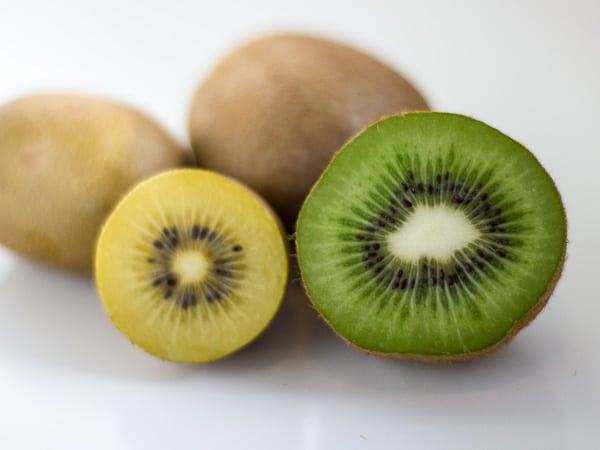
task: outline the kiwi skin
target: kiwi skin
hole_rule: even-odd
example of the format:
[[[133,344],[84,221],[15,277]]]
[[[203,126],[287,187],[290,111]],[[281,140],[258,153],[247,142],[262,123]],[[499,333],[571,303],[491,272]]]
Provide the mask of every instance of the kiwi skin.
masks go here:
[[[158,171],[183,164],[186,158],[182,148],[148,117],[130,108],[102,99],[73,94],[52,94],[48,93],[19,98],[0,107],[0,242],[13,250],[26,256],[65,269],[83,272],[91,272],[96,234],[108,213],[124,193],[138,181]]]
[[[310,295],[306,284],[303,279],[299,253],[294,253],[297,259],[296,264],[304,293],[318,316],[332,331],[348,345],[362,353],[380,358],[408,360],[426,364],[448,364],[464,362],[470,362],[491,354],[508,343],[541,312],[548,302],[562,274],[567,255],[568,233],[568,223],[566,223],[565,232],[565,245],[560,262],[545,292],[530,310],[508,330],[504,338],[489,347],[472,352],[457,354],[435,354],[429,355],[405,353],[388,353],[369,350],[359,346],[336,332],[335,328],[328,321],[318,310],[310,300]],[[326,170],[324,170],[310,189],[307,199],[325,174]],[[337,158],[345,147],[341,147],[334,154],[328,166]],[[566,221],[566,211],[563,212]],[[355,134],[360,134],[364,129]],[[297,221],[301,221],[301,215]],[[294,240],[293,245],[297,245]]]
[[[337,43],[298,34],[281,34],[263,37],[240,48],[220,63],[196,92],[190,111],[189,122],[190,139],[199,165],[227,174],[244,182],[264,196],[277,210],[288,230],[293,231],[298,212],[308,192],[337,149],[365,126],[385,116],[403,111],[430,110],[425,99],[409,82],[389,67],[361,52]]]

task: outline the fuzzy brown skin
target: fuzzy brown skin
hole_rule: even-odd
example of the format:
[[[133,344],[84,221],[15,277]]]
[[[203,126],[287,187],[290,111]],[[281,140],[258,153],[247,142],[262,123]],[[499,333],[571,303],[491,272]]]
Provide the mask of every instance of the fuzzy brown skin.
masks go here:
[[[274,35],[252,42],[236,51],[223,61],[197,90],[190,113],[189,128],[192,146],[200,165],[232,176],[243,181],[262,195],[275,207],[289,231],[293,229],[299,209],[310,189],[337,150],[354,134],[381,117],[404,111],[429,109],[425,100],[413,86],[390,68],[362,53],[342,45],[301,35]]]
[[[185,156],[179,145],[147,117],[129,108],[99,99],[77,95],[45,94],[16,99],[0,108],[0,243],[24,255],[69,270],[89,272],[92,266],[95,237],[105,217],[124,193],[140,180],[163,169],[184,164]]]

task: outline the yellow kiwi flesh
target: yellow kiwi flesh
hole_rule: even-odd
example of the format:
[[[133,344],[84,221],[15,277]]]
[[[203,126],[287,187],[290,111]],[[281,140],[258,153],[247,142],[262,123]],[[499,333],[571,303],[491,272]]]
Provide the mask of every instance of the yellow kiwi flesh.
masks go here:
[[[282,301],[288,277],[288,257],[286,244],[278,218],[262,199],[243,185],[226,177],[202,169],[176,169],[156,175],[136,186],[117,206],[104,225],[97,243],[95,270],[97,287],[106,311],[118,329],[140,348],[162,359],[180,362],[205,362],[223,357],[245,346],[257,337],[272,320]]]
[[[335,152],[353,135],[371,123],[385,116],[404,111],[429,109],[422,95],[404,78],[389,67],[361,52],[337,43],[302,35],[284,34],[270,36],[251,42],[237,50],[221,62],[196,92],[190,112],[189,131],[193,149],[200,166],[222,172],[241,180],[264,196],[277,210],[287,227],[291,231],[302,202]]]
[[[90,271],[92,266],[94,242],[102,222],[123,194],[140,180],[159,171],[183,164],[185,155],[179,146],[153,121],[135,110],[106,100],[78,95],[56,94],[41,94],[15,100],[0,107],[0,243],[27,256],[63,268],[79,271]]]

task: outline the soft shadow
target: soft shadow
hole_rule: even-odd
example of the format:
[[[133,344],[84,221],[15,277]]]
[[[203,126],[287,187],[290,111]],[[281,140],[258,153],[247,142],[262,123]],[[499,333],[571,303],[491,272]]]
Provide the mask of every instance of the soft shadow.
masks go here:
[[[202,366],[208,371],[230,372],[235,376],[246,376],[251,373],[274,371],[277,367],[288,368],[292,365],[305,364],[310,353],[315,350],[311,346],[316,336],[328,335],[330,339],[336,339],[318,318],[317,312],[313,309],[299,284],[293,281],[289,285],[280,310],[266,331],[254,342],[247,347],[227,358]]]
[[[67,273],[19,258],[14,258],[10,265],[0,272],[0,288],[2,295],[0,302],[0,354],[26,364],[45,366],[50,369],[65,369],[90,372],[111,376],[150,379],[167,379],[175,377],[188,376],[193,373],[188,367],[165,362],[146,354],[132,345],[115,329],[102,307],[91,277]]]
[[[310,352],[310,346],[316,336],[328,336],[332,341],[336,339],[317,317],[296,278],[290,282],[281,309],[265,332],[249,346],[222,360],[204,364],[179,364],[160,360],[135,347],[117,331],[103,309],[91,277],[69,273],[16,257],[0,274],[0,289],[3,294],[0,300],[0,354],[28,363],[118,376],[166,379],[203,373],[209,376],[216,373],[223,377],[244,377],[254,373],[270,372],[274,368],[306,363],[301,356]]]

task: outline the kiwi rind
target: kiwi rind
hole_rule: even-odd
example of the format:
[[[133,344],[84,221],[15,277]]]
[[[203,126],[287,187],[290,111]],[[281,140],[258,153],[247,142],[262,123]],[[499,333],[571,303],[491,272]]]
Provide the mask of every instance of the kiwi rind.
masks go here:
[[[43,93],[16,99],[0,107],[0,177],[7,188],[0,189],[0,243],[23,255],[63,269],[89,273],[92,267],[95,238],[103,221],[121,196],[140,180],[159,171],[184,164],[186,156],[184,150],[152,119],[131,107],[97,97],[67,93]]]
[[[271,207],[254,192],[235,180],[207,170],[187,168],[165,171],[145,180],[135,187],[121,200],[104,225],[97,244],[95,269],[97,287],[105,309],[117,329],[139,348],[161,359],[181,363],[197,363],[214,361],[233,354],[252,343],[271,323],[281,305],[289,274],[288,248],[281,223]],[[143,223],[157,225],[154,219],[137,221],[140,209],[155,217],[153,211],[160,210],[174,215],[161,215],[160,221],[166,221],[179,227],[179,243],[176,249],[186,251],[186,242],[214,242],[236,228],[234,236],[246,236],[243,247],[228,241],[233,252],[249,252],[242,265],[232,270],[243,271],[252,279],[242,279],[243,285],[237,285],[232,297],[209,299],[198,297],[198,304],[180,304],[172,297],[159,298],[161,293],[152,300],[146,291],[127,296],[123,282],[118,282],[120,272],[135,272],[127,248],[123,254],[119,248],[124,245],[121,241],[132,236],[129,224],[141,230]],[[160,303],[167,302],[183,314],[190,314],[187,320],[200,320],[192,323],[192,330],[214,329],[214,320],[221,321],[217,333],[230,331],[229,335],[207,341],[193,336],[188,340],[169,341],[172,329],[160,322],[151,327],[145,322],[145,315],[136,309],[135,316],[126,316],[125,311],[133,311],[127,303],[154,301],[158,299]],[[218,236],[199,235],[192,224],[201,216],[214,218],[228,211],[233,214],[226,222],[228,226],[221,228],[215,221],[213,230]],[[273,266],[246,270],[248,264],[255,260],[256,252],[262,252],[259,261],[264,261],[265,255],[271,255]],[[244,339],[237,339],[238,328],[230,328],[236,317],[243,317],[245,331],[241,331]],[[230,303],[254,298],[256,305],[250,304],[244,315],[236,315],[242,305]],[[151,268],[144,268],[144,277],[150,276],[143,284],[150,289],[162,289],[162,286],[152,284]],[[138,237],[148,241],[148,248],[153,249],[156,234],[146,232]],[[218,206],[219,211],[209,206],[210,212],[198,210],[200,204]],[[251,296],[250,292],[264,292],[268,300]],[[236,334],[234,347],[230,343],[218,344],[219,340],[226,341]],[[224,320],[221,314],[229,308],[234,315]],[[216,315],[209,320],[201,314],[214,310]],[[194,197],[211,197],[213,200],[195,202]],[[231,221],[245,210],[245,220]],[[257,230],[258,223],[264,231],[250,235],[248,230]],[[214,265],[219,255],[214,253],[210,257]],[[277,292],[264,290],[261,285],[274,288]],[[166,195],[173,197],[165,204]],[[198,190],[198,186],[204,186],[204,190]],[[155,231],[162,234],[159,226]],[[186,219],[178,222],[177,217]],[[268,238],[263,234],[269,231]],[[126,229],[125,236],[120,233]]]
[[[377,351],[354,342],[337,329],[323,312],[318,304],[314,300],[314,294],[312,293],[302,269],[309,262],[303,261],[302,241],[302,222],[307,219],[303,217],[304,209],[316,188],[322,180],[328,176],[328,169],[346,148],[346,145],[334,155],[330,164],[313,187],[300,213],[297,227],[299,231],[297,235],[298,258],[305,290],[313,305],[323,320],[332,328],[335,333],[352,346],[366,353],[383,357],[407,359],[428,363],[438,363],[468,361],[489,354],[509,341],[525,326],[531,322],[543,308],[551,295],[562,272],[566,253],[566,219],[563,205],[556,190],[564,223],[564,231],[562,252],[554,273],[544,292],[530,309],[514,322],[501,339],[491,345],[479,349],[457,353],[437,354]],[[439,115],[444,113],[409,113],[401,116],[422,115]],[[555,189],[554,184],[548,174],[544,171]],[[530,154],[534,161],[541,166],[534,156]],[[364,133],[360,132],[355,138],[359,138]],[[457,115],[445,114],[449,116],[461,117]],[[379,126],[376,124],[369,128],[373,128]],[[353,139],[348,142],[353,143]]]
[[[189,114],[189,135],[199,165],[237,178],[254,189],[273,205],[289,231],[293,232],[298,212],[304,199],[335,151],[348,139],[365,126],[387,115],[412,110],[430,110],[423,95],[405,78],[386,65],[364,53],[344,45],[315,37],[298,34],[276,34],[260,38],[244,45],[222,61],[196,91]]]

